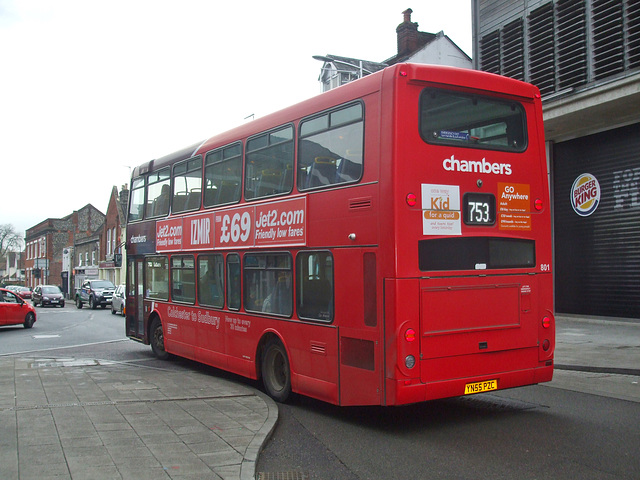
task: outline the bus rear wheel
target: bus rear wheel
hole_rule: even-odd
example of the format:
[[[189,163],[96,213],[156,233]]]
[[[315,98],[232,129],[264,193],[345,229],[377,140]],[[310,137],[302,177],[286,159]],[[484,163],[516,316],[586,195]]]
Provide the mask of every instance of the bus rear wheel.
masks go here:
[[[161,320],[157,317],[151,322],[150,333],[150,342],[152,350],[158,359],[163,360],[167,360],[169,357],[169,353],[165,350],[164,343],[164,339],[162,325]]]
[[[288,357],[285,348],[279,340],[273,339],[268,342],[263,350],[262,361],[262,377],[264,386],[269,396],[278,402],[283,403],[287,400],[291,392],[291,375]]]

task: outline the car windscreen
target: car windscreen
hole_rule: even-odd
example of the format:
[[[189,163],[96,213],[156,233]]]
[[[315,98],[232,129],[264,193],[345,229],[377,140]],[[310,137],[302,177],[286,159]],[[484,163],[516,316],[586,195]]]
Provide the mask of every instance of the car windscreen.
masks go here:
[[[109,281],[97,281],[92,283],[92,288],[115,288],[114,284]]]
[[[45,294],[56,294],[61,293],[60,289],[58,287],[54,286],[49,286],[51,287],[43,287],[42,289],[42,293]]]

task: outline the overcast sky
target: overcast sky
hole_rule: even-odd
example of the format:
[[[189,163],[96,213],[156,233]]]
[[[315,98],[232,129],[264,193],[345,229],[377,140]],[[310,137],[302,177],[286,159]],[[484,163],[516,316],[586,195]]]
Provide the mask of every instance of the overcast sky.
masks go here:
[[[0,160],[3,172],[0,205],[0,224],[12,224],[20,233],[46,219],[63,217],[90,203],[105,214],[112,187],[129,184],[131,168],[234,127],[253,114],[256,118],[321,93],[318,78],[322,64],[311,56],[333,54],[381,62],[397,53],[395,28],[403,21],[402,12],[410,7],[421,32],[443,32],[471,57],[471,0],[361,0],[316,2],[247,0],[238,3],[214,0],[0,0]]]

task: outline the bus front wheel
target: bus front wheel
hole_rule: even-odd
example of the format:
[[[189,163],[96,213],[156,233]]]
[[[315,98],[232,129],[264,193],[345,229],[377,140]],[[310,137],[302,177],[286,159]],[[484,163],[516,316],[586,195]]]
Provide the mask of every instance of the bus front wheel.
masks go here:
[[[288,358],[285,348],[279,340],[273,339],[268,342],[263,351],[262,360],[262,377],[264,386],[267,392],[272,398],[278,402],[283,403],[287,400],[291,391],[291,376]]]
[[[164,343],[164,339],[162,325],[161,320],[157,317],[151,322],[150,333],[150,342],[152,350],[158,359],[163,360],[167,360],[169,357],[169,353],[165,350]]]

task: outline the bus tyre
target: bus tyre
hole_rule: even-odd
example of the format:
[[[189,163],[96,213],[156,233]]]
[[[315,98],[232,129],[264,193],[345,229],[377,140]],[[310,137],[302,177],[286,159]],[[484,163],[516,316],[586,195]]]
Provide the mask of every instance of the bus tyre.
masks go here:
[[[32,328],[32,327],[35,322],[35,317],[33,313],[31,312],[30,312],[26,315],[24,324],[23,324],[25,329],[29,329]]]
[[[269,396],[278,402],[283,403],[287,400],[291,392],[291,376],[288,358],[285,348],[280,341],[276,339],[272,339],[266,345],[263,351],[262,358],[262,378],[265,389]]]
[[[152,350],[158,359],[163,360],[167,360],[169,357],[169,353],[165,350],[164,346],[164,342],[162,325],[160,320],[157,316],[151,323],[150,332],[150,341]]]

